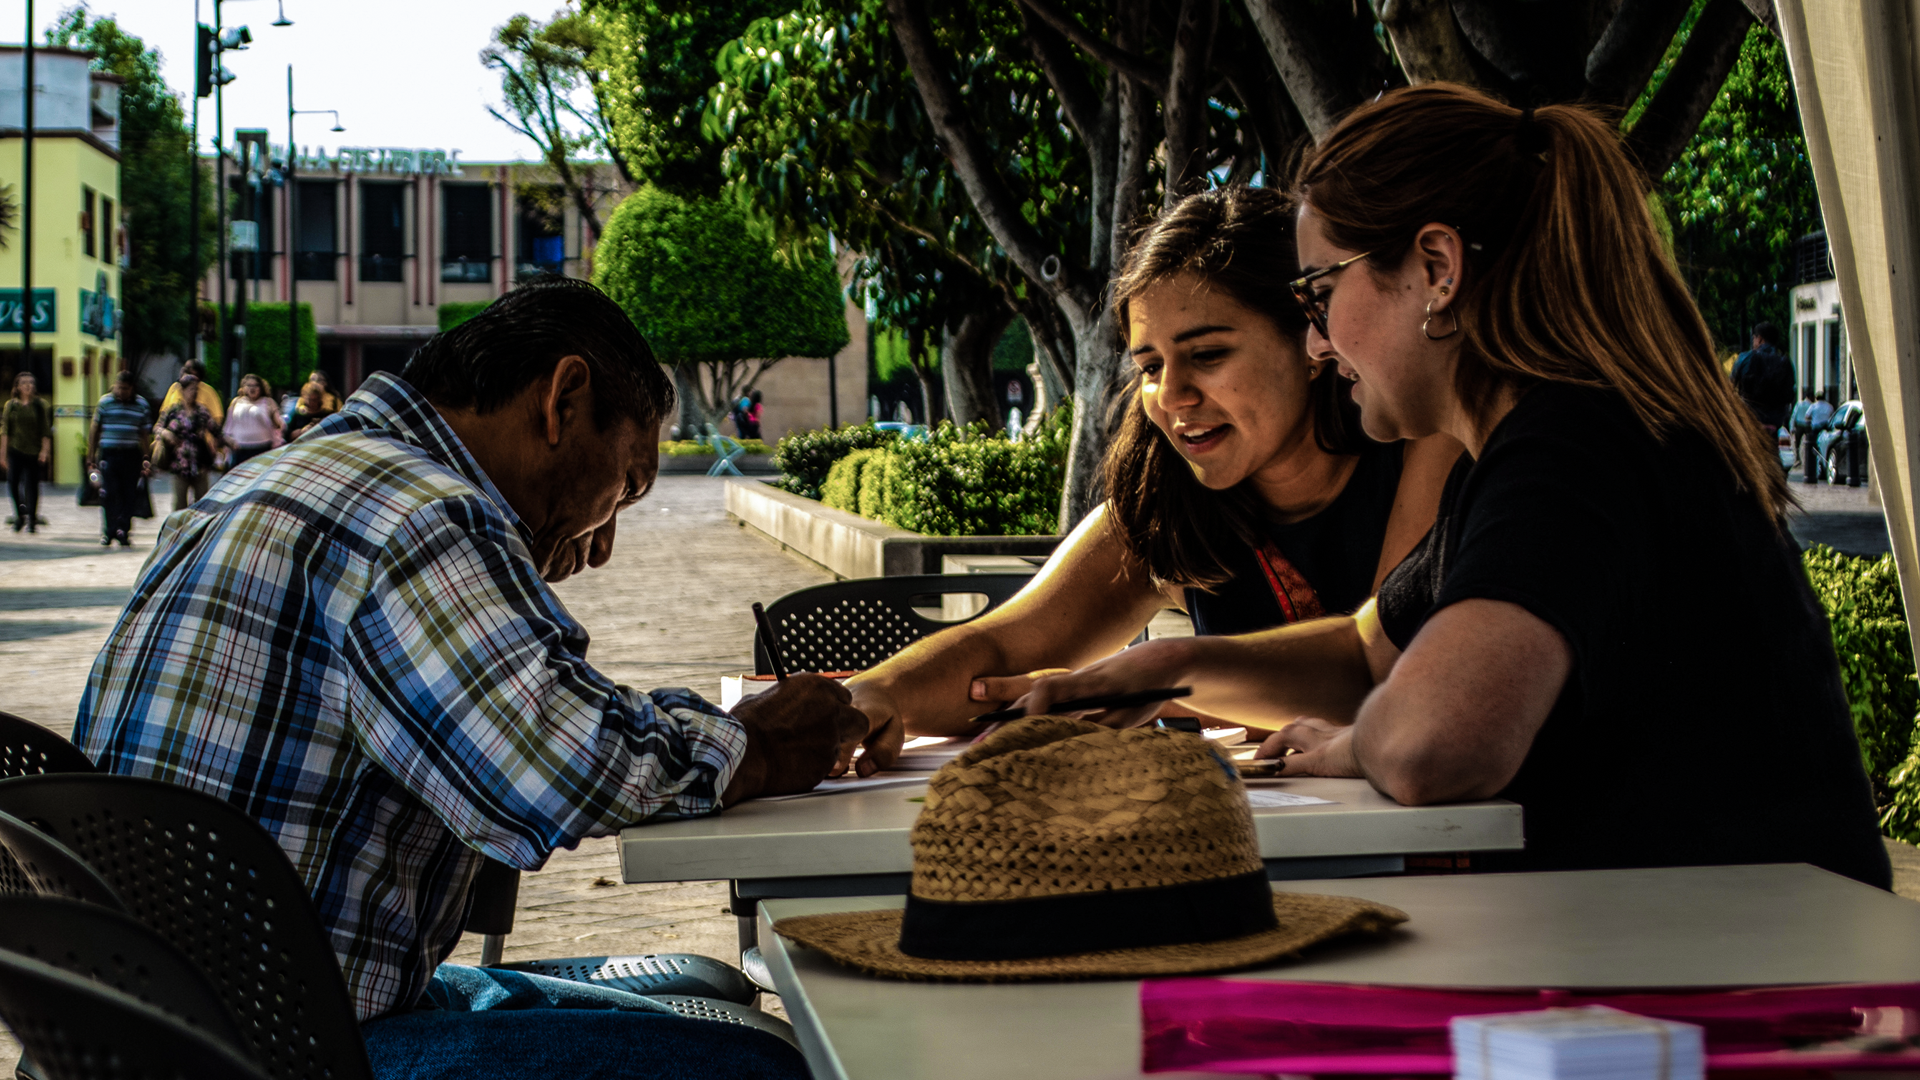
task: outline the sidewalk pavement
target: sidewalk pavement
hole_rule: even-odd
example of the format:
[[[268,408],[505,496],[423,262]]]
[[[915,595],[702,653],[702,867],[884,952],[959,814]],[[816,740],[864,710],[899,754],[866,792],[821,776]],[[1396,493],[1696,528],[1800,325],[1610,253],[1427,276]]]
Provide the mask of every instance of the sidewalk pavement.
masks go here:
[[[618,682],[643,687],[684,685],[717,699],[722,674],[751,668],[752,600],[770,601],[788,592],[830,580],[828,572],[729,520],[724,511],[723,481],[702,476],[662,475],[650,496],[624,514],[611,564],[558,585],[557,591],[592,635],[591,661]],[[136,521],[133,550],[98,547],[98,511],[76,507],[72,488],[48,487],[41,508],[50,523],[35,536],[0,530],[0,671],[6,672],[0,707],[69,735],[87,672],[137,577],[160,521]],[[544,870],[522,876],[515,932],[507,939],[506,959],[675,951],[737,961],[735,920],[727,912],[724,882],[622,885],[615,838],[585,840],[577,850],[556,852]],[[1804,489],[1793,487],[1816,513],[1866,513],[1864,489]],[[1920,850],[1889,840],[1899,894],[1920,900]],[[0,1075],[11,1074],[18,1047],[0,1030]],[[463,938],[451,960],[477,962],[479,940]],[[155,498],[162,516],[168,503],[164,479]]]

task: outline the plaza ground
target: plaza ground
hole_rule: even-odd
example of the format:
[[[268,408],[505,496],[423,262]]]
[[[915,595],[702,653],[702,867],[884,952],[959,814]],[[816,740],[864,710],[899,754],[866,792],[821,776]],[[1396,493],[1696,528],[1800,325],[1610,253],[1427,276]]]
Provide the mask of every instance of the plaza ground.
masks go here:
[[[613,679],[637,687],[684,686],[718,699],[721,675],[751,668],[752,603],[832,579],[825,570],[734,524],[724,512],[723,481],[694,475],[663,475],[650,496],[623,514],[611,563],[556,586],[560,595],[593,637],[588,659]],[[37,535],[0,533],[0,709],[69,734],[88,671],[149,551],[160,520],[136,521],[133,549],[100,548],[98,512],[75,506],[73,488],[49,487],[43,495],[42,514],[50,520]],[[623,886],[614,838],[602,838],[556,854],[543,871],[522,876],[516,930],[507,942],[506,959],[675,951],[737,960],[735,919],[725,911],[726,889],[722,881]],[[1885,526],[1862,490],[1795,484],[1808,513],[1795,519],[1796,535],[1860,553],[1885,551]],[[1899,894],[1920,900],[1920,850],[1890,840]],[[0,1075],[10,1075],[18,1048],[0,1031]],[[453,954],[456,962],[477,962],[480,942],[469,936]],[[155,499],[162,516],[168,504],[163,480]]]

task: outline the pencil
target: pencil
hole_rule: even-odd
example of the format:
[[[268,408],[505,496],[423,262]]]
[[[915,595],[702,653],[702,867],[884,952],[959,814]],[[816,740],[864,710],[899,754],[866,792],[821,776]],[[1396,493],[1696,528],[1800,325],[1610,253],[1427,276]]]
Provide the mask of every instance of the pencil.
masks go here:
[[[784,681],[787,676],[787,671],[782,661],[779,640],[774,627],[760,602],[754,602],[751,606],[775,680]]]

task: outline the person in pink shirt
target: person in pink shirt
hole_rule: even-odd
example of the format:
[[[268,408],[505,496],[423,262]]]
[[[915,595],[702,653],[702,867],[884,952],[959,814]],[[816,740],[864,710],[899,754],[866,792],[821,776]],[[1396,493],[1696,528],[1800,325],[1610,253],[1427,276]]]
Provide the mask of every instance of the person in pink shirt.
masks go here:
[[[231,466],[235,467],[282,444],[281,417],[264,380],[257,375],[250,373],[242,377],[241,396],[235,398],[229,406],[224,427],[228,439],[233,445]]]

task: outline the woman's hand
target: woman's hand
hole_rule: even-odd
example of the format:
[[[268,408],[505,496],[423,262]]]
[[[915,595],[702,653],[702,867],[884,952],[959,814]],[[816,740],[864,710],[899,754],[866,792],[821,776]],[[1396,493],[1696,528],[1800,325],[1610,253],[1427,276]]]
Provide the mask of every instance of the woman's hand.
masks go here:
[[[997,676],[980,676],[972,680],[969,687],[969,697],[971,701],[1002,707],[1026,695],[1040,678],[1069,674],[1070,668],[1043,668],[1021,675]]]
[[[1055,703],[1067,700],[1175,686],[1186,685],[1190,652],[1188,638],[1166,638],[1136,645],[1072,673],[1037,678],[1029,692],[1014,703],[1031,715],[1048,715]],[[1142,725],[1158,715],[1164,704],[1156,702],[1126,710],[1109,710],[1083,714],[1085,718],[1110,727],[1124,728]]]
[[[1293,722],[1267,738],[1256,755],[1256,759],[1281,759],[1280,776],[1358,777],[1362,775],[1351,747],[1351,726],[1310,717],[1299,717]]]

